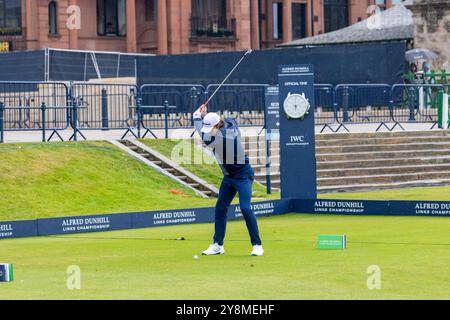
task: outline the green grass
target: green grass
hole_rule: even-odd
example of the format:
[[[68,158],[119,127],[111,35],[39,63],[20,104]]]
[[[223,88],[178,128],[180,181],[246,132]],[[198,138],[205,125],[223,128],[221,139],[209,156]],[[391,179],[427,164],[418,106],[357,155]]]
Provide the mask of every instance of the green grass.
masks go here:
[[[217,162],[210,156],[197,147],[189,140],[180,140],[176,139],[166,140],[161,139],[157,140],[151,139],[143,139],[142,142],[157,151],[181,165],[184,168],[190,171],[201,178],[219,188],[223,175]]]
[[[14,263],[16,277],[14,283],[0,283],[0,300],[9,299],[210,299],[218,300],[237,299],[450,299],[450,275],[448,271],[450,263],[450,219],[437,217],[373,217],[298,215],[282,216],[259,219],[266,255],[260,258],[249,257],[250,248],[244,221],[229,223],[226,246],[226,255],[194,259],[210,242],[213,226],[209,224],[166,227],[161,228],[70,236],[7,240],[1,241],[0,254],[2,262]],[[344,251],[320,251],[315,249],[315,241],[318,234],[348,234],[349,248]],[[68,277],[67,268],[73,264],[81,268],[81,290],[68,290],[66,284]],[[372,264],[381,267],[381,290],[368,290],[366,283],[368,278],[367,270]],[[161,238],[176,238],[181,236],[186,237],[187,241],[157,241]]]
[[[20,144],[0,146],[0,193],[2,197],[0,204],[0,221],[10,221],[52,217],[156,210],[214,206],[216,199],[202,199],[188,189],[182,187],[135,160],[107,142],[78,142],[74,143]],[[405,189],[357,193],[345,193],[321,195],[318,198],[384,200],[435,200],[450,201],[450,186],[445,187]],[[219,186],[223,175],[218,165],[200,150],[192,148],[189,157],[205,157],[210,164],[197,165],[193,164],[182,164],[186,168],[212,184]],[[170,156],[173,148],[180,141],[158,140],[145,140],[145,142],[165,155]],[[254,201],[279,198],[281,194],[266,195],[264,186],[254,183]],[[182,144],[190,146],[185,140]]]
[[[190,140],[183,140],[177,139],[165,140],[143,139],[142,142],[155,150],[179,163],[186,169],[219,188],[223,175],[218,165],[213,159],[200,149],[193,144]],[[377,200],[432,200],[436,201],[441,200],[450,200],[450,186],[434,187],[405,189],[374,191],[372,192],[321,194],[317,196],[322,199]],[[255,193],[254,197],[269,199],[280,199],[280,193],[276,192],[271,195],[266,195],[266,188],[259,184],[255,183],[254,188]],[[206,161],[197,163],[193,160],[203,159]],[[179,156],[174,158],[172,155]]]
[[[181,165],[184,168],[211,184],[219,188],[223,177],[223,174],[219,166],[213,157],[202,151],[202,149],[194,145],[191,140],[181,140],[175,139],[165,140],[143,139],[142,142],[157,151]],[[269,196],[266,191],[266,187],[256,182],[253,184],[253,197],[262,200],[266,199],[271,200],[280,198],[280,194],[276,192]]]
[[[26,144],[0,146],[0,193],[2,197],[0,204],[0,221],[29,219],[49,217],[154,210],[169,208],[183,208],[188,203],[195,207],[210,206],[214,201],[201,198],[188,189],[183,187],[135,160],[114,146],[106,142],[80,142],[76,143]],[[174,195],[173,190],[182,192]]]
[[[193,258],[210,244],[213,230],[213,224],[189,225],[69,236],[3,240],[0,244],[0,260],[14,264],[16,277],[14,283],[0,283],[0,299],[288,299],[450,299],[450,275],[447,271],[450,264],[450,219],[443,217],[376,217],[307,215],[294,214],[259,219],[266,255],[261,258],[249,258],[250,247],[244,221],[229,223],[225,256]],[[61,216],[212,206],[215,201],[202,199],[138,162],[106,142],[0,145],[0,220],[14,220]],[[437,187],[326,195],[320,198],[384,200],[449,200],[450,187]],[[315,249],[315,241],[318,234],[344,234],[348,235],[349,247],[346,251],[320,251]],[[205,180],[218,185],[222,177],[219,167],[214,163],[204,166],[184,165]],[[381,268],[382,290],[367,290],[367,268],[374,264]],[[81,290],[68,290],[66,284],[68,277],[67,268],[73,265],[81,267]],[[163,154],[170,155],[173,146],[171,141],[147,142]],[[256,195],[264,199],[263,187],[255,185]],[[185,237],[188,241],[160,241],[179,237]],[[173,190],[181,191],[182,195],[174,194]]]

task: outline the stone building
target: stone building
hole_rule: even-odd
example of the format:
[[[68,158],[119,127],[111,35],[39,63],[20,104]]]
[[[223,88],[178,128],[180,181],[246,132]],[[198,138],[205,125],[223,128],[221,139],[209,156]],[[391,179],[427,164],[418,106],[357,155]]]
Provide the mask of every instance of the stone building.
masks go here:
[[[403,1],[399,0],[0,0],[0,51],[24,50],[37,49],[48,47],[70,49],[170,54],[201,52],[272,48],[279,44],[306,37],[333,31],[356,23],[368,17],[368,7],[375,4],[384,9]]]
[[[400,41],[405,41],[407,49],[412,49],[414,36],[413,13],[404,6],[400,4],[388,9],[373,15],[369,18],[345,28],[319,35],[296,40],[280,45],[278,47],[293,47],[316,46],[343,44],[355,44],[381,42]]]
[[[415,48],[423,48],[431,50],[439,54],[440,58],[437,60],[430,63],[431,67],[438,70],[444,69],[450,72],[450,0],[414,0],[412,5],[407,8],[413,12],[414,22],[414,44]]]

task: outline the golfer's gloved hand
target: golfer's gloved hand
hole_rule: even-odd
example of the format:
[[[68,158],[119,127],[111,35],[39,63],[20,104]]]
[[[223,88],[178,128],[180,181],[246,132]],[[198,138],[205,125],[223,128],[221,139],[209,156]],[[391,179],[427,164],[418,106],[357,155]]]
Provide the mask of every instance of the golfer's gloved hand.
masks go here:
[[[200,107],[200,111],[203,119],[207,114],[208,112],[207,106],[208,105],[204,104]]]
[[[194,118],[199,118],[203,119],[207,114],[207,107],[204,103],[204,105],[200,106],[198,110],[194,113]]]

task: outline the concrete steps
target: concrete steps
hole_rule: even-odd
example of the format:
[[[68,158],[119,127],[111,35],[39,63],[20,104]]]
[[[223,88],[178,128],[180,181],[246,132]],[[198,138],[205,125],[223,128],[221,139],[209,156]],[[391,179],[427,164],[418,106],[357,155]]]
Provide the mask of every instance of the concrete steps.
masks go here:
[[[324,187],[340,185],[351,185],[356,183],[360,181],[367,182],[373,184],[391,184],[403,182],[421,181],[428,180],[450,180],[450,171],[434,171],[432,172],[421,173],[393,174],[383,174],[363,176],[360,175],[356,176],[350,176],[325,178],[321,177],[317,179],[319,187]]]
[[[324,194],[328,193],[351,192],[358,192],[380,190],[397,189],[406,188],[429,187],[437,186],[450,185],[450,179],[438,179],[436,180],[431,180],[413,181],[382,184],[367,183],[365,184],[343,185],[329,186],[324,187],[322,186],[318,186],[318,193]]]
[[[393,175],[396,174],[408,174],[425,173],[440,172],[444,172],[448,171],[450,174],[450,163],[446,164],[434,164],[430,165],[408,166],[375,167],[369,168],[358,168],[342,169],[318,170],[318,175],[322,178],[335,178],[350,177],[373,176],[378,176],[380,173]]]
[[[251,165],[253,166],[260,165],[262,165],[265,169],[266,159],[265,152],[264,155],[259,156],[259,157],[255,155],[251,156],[249,156]],[[278,152],[277,150],[277,154],[273,153],[272,154],[270,158],[271,164],[273,166],[278,166],[279,168],[280,162],[280,157]]]
[[[422,151],[429,150],[450,150],[450,139],[446,142],[439,142],[417,143],[416,142],[412,143],[386,144],[372,144],[371,141],[367,141],[368,144],[357,145],[337,146],[316,147],[316,151],[318,154],[339,153],[353,153],[385,151],[401,151],[418,150]]]
[[[435,164],[437,165],[450,163],[450,156],[434,157],[430,156],[428,157],[421,157],[401,158],[391,159],[359,160],[355,159],[351,160],[338,161],[318,162],[317,164],[317,168],[319,171],[329,169],[341,170],[349,168],[372,168],[397,166],[409,166],[413,165],[417,166],[426,165],[431,165]]]
[[[427,131],[425,132],[366,133],[352,134],[321,134],[316,136],[316,148],[318,193],[378,190],[429,186],[450,185],[450,132],[440,131]],[[260,137],[257,143],[255,137],[245,144],[251,161],[255,169],[255,179],[262,184],[266,184],[265,151],[266,146],[264,139]],[[280,188],[280,169],[279,142],[271,143],[271,183],[274,188]]]
[[[450,149],[440,150],[441,149],[423,150],[418,150],[410,149],[412,150],[388,151],[360,152],[338,153],[317,154],[316,158],[317,162],[338,161],[343,161],[359,159],[360,160],[387,159],[422,157],[446,156],[450,156]]]
[[[349,133],[327,134],[320,134],[316,135],[316,142],[325,141],[336,140],[341,141],[351,139],[356,139],[360,140],[365,139],[381,139],[388,138],[421,137],[450,137],[450,132],[442,131],[433,131],[417,131],[413,132],[409,131],[395,132],[364,133]]]
[[[181,167],[149,147],[137,141],[121,140],[117,142],[133,152],[139,157],[148,161],[159,170],[180,183],[207,198],[212,197],[218,197],[218,190],[214,187]]]
[[[342,146],[355,145],[362,142],[366,143],[370,143],[372,145],[376,144],[380,145],[417,143],[417,144],[434,143],[438,143],[442,142],[448,144],[449,138],[445,136],[426,136],[424,137],[416,136],[404,137],[388,137],[384,138],[380,137],[375,137],[371,139],[360,139],[354,138],[340,139],[336,139],[320,140],[316,141],[316,147],[337,146]]]

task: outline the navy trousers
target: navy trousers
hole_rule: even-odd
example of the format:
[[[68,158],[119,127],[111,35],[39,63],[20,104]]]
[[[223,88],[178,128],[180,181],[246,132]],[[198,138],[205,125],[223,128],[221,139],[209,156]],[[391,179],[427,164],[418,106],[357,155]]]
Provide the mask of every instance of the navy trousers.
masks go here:
[[[230,205],[237,193],[239,194],[239,200],[241,211],[245,219],[252,245],[262,245],[261,239],[260,239],[258,226],[255,214],[251,208],[252,186],[254,179],[254,173],[252,168],[248,165],[245,169],[237,175],[232,177],[228,176],[224,176],[220,188],[218,201],[215,210],[215,228],[214,243],[221,245],[223,245],[226,231],[227,219],[227,213]]]

